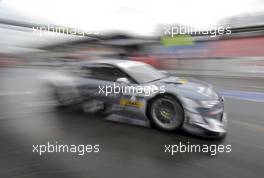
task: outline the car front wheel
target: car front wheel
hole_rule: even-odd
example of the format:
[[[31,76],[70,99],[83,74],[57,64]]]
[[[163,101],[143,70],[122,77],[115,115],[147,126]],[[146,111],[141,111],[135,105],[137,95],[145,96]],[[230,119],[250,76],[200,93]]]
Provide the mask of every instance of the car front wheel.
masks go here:
[[[162,130],[170,131],[174,131],[180,129],[184,121],[184,113],[183,109],[180,104],[174,97],[168,96],[160,96],[162,97],[157,97],[153,102],[152,101],[150,106],[149,113],[150,119],[153,125]]]

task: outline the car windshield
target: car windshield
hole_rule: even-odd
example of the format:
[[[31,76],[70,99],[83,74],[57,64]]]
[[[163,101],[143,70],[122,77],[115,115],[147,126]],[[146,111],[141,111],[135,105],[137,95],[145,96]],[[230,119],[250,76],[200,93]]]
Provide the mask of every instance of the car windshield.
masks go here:
[[[150,65],[146,64],[139,63],[136,65],[128,65],[125,67],[124,67],[127,73],[132,77],[139,83],[145,83],[161,79],[166,77],[166,75],[157,70]]]

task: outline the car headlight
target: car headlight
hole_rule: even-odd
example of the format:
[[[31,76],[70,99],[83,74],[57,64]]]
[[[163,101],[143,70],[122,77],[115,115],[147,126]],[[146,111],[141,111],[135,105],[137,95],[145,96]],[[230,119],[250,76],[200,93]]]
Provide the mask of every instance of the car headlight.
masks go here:
[[[218,100],[206,100],[198,101],[188,98],[182,98],[182,100],[185,106],[189,107],[188,108],[192,107],[190,108],[196,108],[201,107],[209,109],[213,107],[218,104],[219,104],[220,101]]]
[[[200,103],[202,107],[207,108],[208,108],[208,109],[213,107],[218,104],[219,104],[219,100],[207,100],[203,101],[199,101],[199,103]]]

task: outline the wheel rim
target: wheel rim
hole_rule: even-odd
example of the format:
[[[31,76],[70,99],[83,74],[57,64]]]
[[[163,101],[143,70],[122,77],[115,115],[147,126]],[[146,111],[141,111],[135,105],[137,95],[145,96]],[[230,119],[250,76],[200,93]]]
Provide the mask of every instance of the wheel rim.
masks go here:
[[[154,102],[151,109],[151,113],[152,117],[157,124],[161,127],[167,129],[173,129],[178,126],[178,113],[175,106],[175,102],[173,100],[165,98],[161,98],[154,101]]]

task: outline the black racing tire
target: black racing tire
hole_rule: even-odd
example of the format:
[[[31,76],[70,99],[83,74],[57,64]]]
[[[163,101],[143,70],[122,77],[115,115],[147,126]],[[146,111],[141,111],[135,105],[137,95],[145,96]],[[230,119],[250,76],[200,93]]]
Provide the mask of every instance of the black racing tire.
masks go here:
[[[178,100],[171,96],[165,95],[163,96],[157,96],[159,97],[153,99],[150,103],[150,107],[148,109],[148,115],[153,126],[161,130],[168,131],[176,131],[180,129],[181,128],[184,121],[184,111],[181,105]]]

